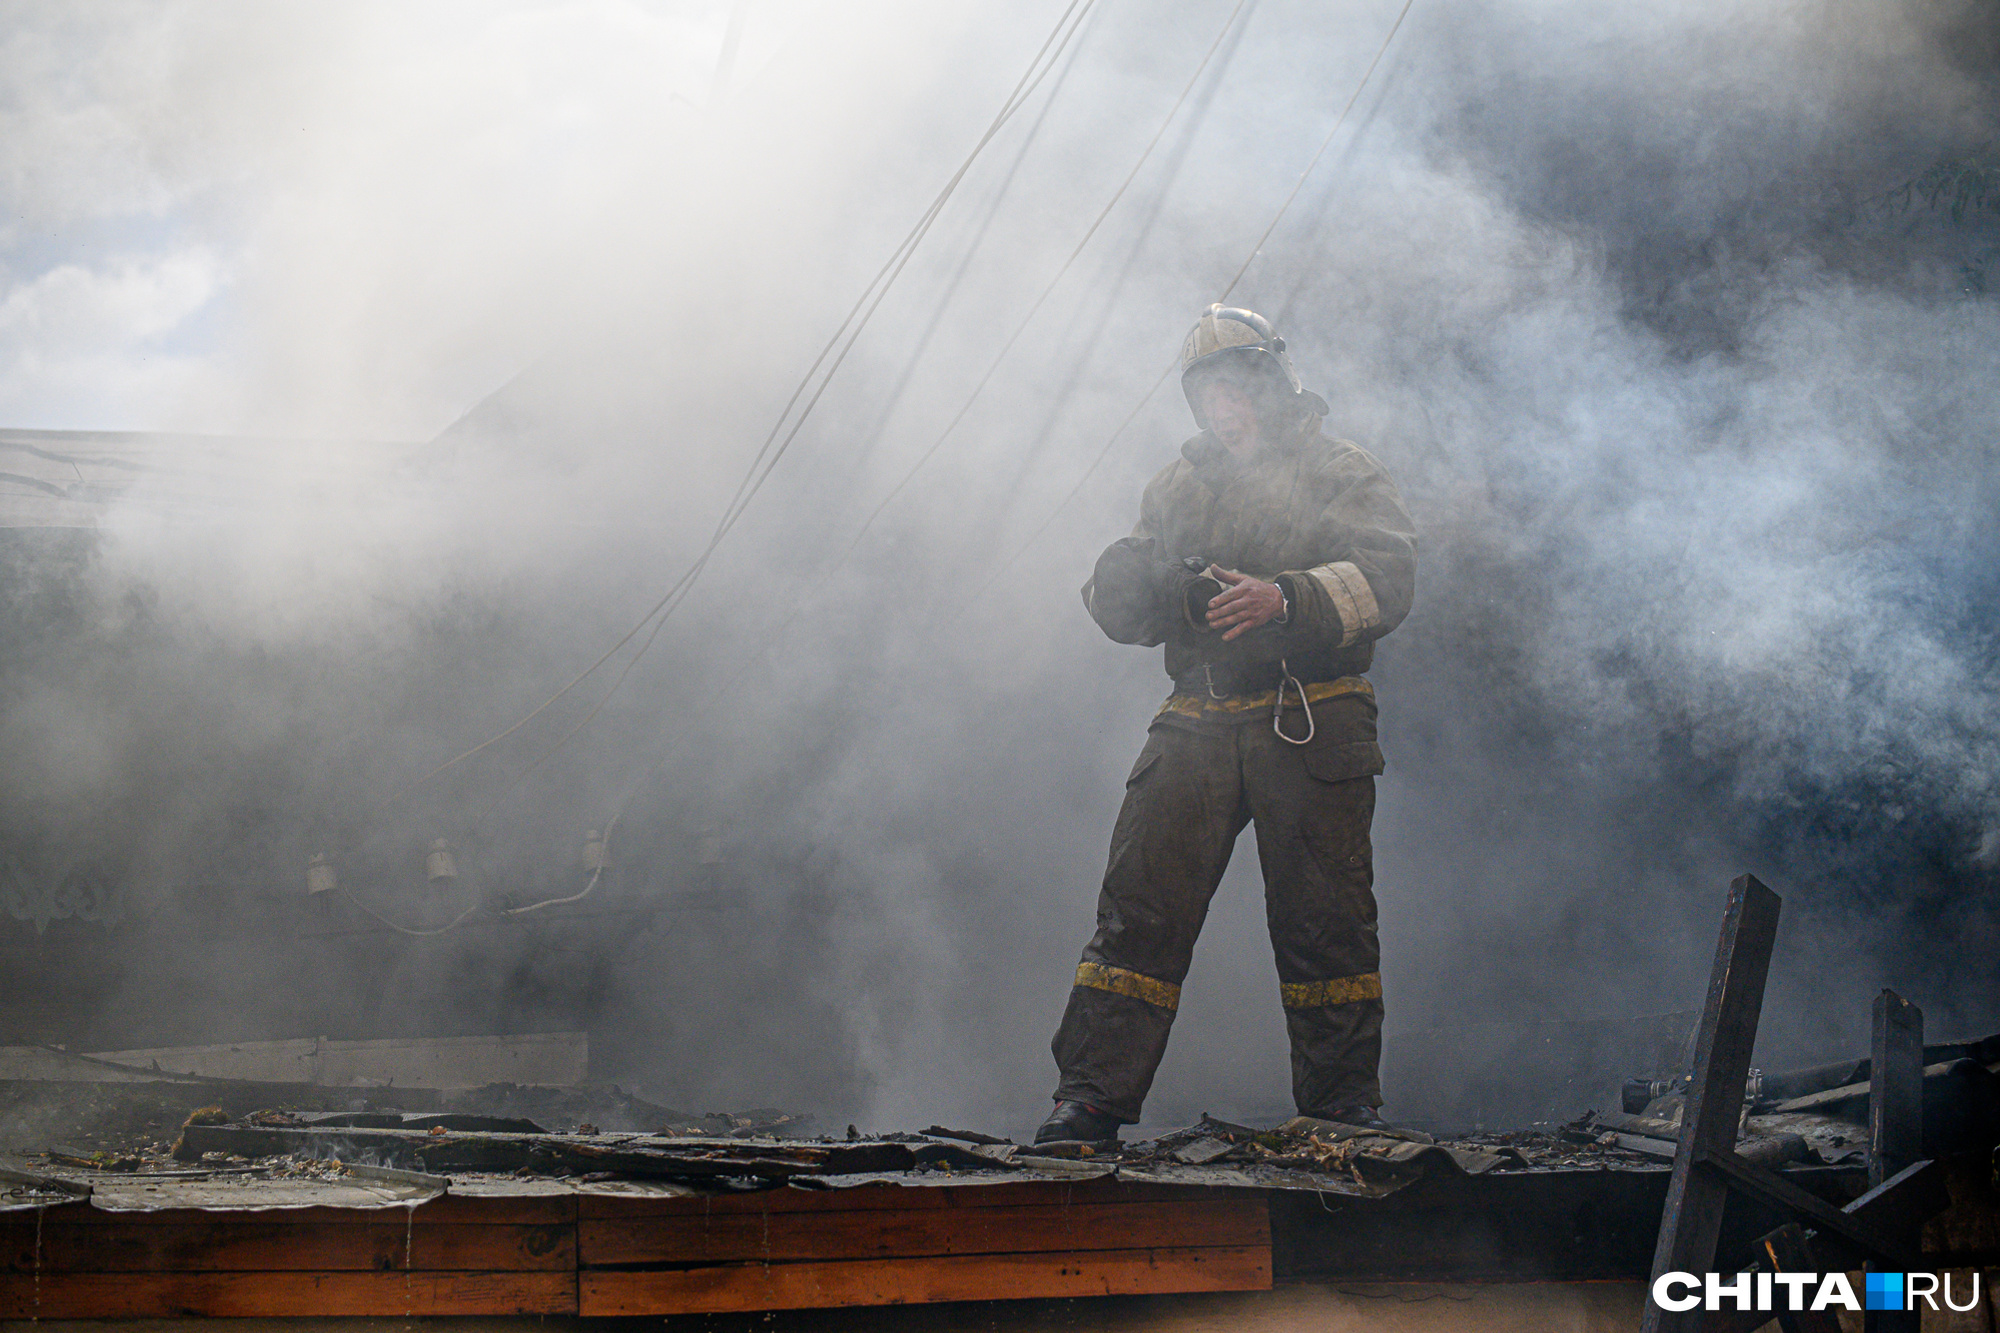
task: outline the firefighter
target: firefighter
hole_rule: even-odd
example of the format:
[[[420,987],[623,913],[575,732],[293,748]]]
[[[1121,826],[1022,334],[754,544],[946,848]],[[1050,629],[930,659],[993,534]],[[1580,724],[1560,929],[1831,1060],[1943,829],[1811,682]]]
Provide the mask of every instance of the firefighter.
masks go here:
[[[1376,459],[1356,445],[1321,433],[1327,403],[1302,387],[1281,339],[1258,313],[1215,305],[1203,314],[1182,347],[1182,387],[1200,431],[1146,487],[1133,533],[1106,548],[1082,592],[1087,611],[1114,642],[1164,647],[1172,688],[1128,777],[1097,909],[1097,930],[1085,948],[1053,1050],[1061,1074],[1054,1113],[1037,1129],[1036,1142],[1114,1139],[1120,1125],[1136,1123],[1166,1044],[1197,936],[1240,831],[1254,823],[1291,1051],[1294,1099],[1301,1114],[1381,1128],[1378,1068],[1383,1013],[1370,829],[1381,759],[1369,670],[1375,641],[1402,622],[1414,596],[1415,528],[1397,488]]]

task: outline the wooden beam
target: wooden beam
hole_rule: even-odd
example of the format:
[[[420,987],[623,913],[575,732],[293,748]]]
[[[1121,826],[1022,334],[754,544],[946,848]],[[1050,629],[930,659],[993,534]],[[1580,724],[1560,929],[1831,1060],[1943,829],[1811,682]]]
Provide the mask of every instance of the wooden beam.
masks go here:
[[[587,1270],[579,1274],[578,1313],[584,1316],[646,1316],[978,1300],[1257,1290],[1271,1287],[1270,1247],[1160,1248],[1056,1254],[946,1256],[910,1261],[889,1259],[826,1263],[748,1264],[643,1272]]]
[[[1794,1213],[1866,1250],[1871,1255],[1907,1269],[1915,1258],[1891,1234],[1820,1199],[1768,1169],[1743,1159],[1738,1153],[1726,1150],[1702,1154],[1701,1163],[1746,1193]],[[1714,1261],[1712,1244],[1710,1256],[1701,1267],[1680,1270],[1699,1273],[1711,1270]]]
[[[486,1225],[418,1222],[397,1209],[391,1214],[364,1214],[341,1221],[304,1223],[274,1219],[268,1214],[208,1214],[176,1226],[138,1224],[80,1225],[13,1215],[0,1225],[0,1273],[47,1273],[437,1271],[566,1271],[577,1266],[574,1226],[562,1223]]]
[[[1055,1178],[990,1184],[929,1184],[914,1186],[884,1181],[837,1189],[785,1187],[759,1191],[698,1196],[599,1194],[587,1193],[574,1196],[577,1215],[583,1219],[626,1220],[652,1216],[744,1213],[890,1211],[911,1212],[1033,1205],[1182,1200],[1211,1202],[1219,1198],[1266,1198],[1265,1192],[1250,1188],[1169,1185],[1133,1182],[1107,1176],[1077,1180]],[[455,1201],[455,1195],[423,1205],[427,1210]]]
[[[82,1319],[216,1317],[515,1315],[573,1315],[577,1313],[576,1274],[572,1272],[321,1273],[285,1272],[0,1275],[0,1319]]]
[[[385,1218],[401,1219],[413,1212],[410,1206],[396,1205],[367,1209],[321,1205],[221,1212],[185,1207],[110,1208],[83,1201],[44,1209],[45,1219],[78,1225],[183,1227],[230,1217],[252,1217],[291,1224],[348,1223]],[[415,1203],[413,1215],[417,1224],[457,1222],[482,1225],[559,1223],[572,1221],[577,1217],[579,1196],[571,1193],[487,1196],[459,1192]]]
[[[1785,1224],[1760,1239],[1758,1247],[1773,1272],[1820,1272],[1821,1268],[1813,1253],[1804,1228],[1795,1222]],[[1788,1308],[1777,1313],[1777,1317],[1782,1333],[1840,1333],[1839,1320],[1833,1311],[1792,1310]]]
[[[1261,1199],[1203,1201],[1061,1204],[911,1212],[880,1210],[834,1213],[735,1213],[612,1220],[585,1219],[579,1223],[577,1256],[585,1269],[616,1265],[909,1258],[968,1254],[1075,1253],[1188,1246],[1270,1246],[1269,1206]]]
[[[1697,1031],[1693,1073],[1682,1116],[1683,1130],[1676,1153],[1652,1269],[1653,1279],[1674,1270],[1699,1274],[1712,1270],[1729,1185],[1726,1176],[1703,1159],[1732,1150],[1736,1137],[1781,905],[1780,897],[1749,874],[1731,883],[1705,1005]],[[1669,1312],[1661,1309],[1648,1298],[1643,1333],[1696,1333],[1701,1312]]]
[[[1922,1155],[1923,1067],[1923,1016],[1919,1007],[1886,988],[1876,998],[1873,1011],[1869,1112],[1870,1146],[1868,1165],[1870,1186],[1880,1186]],[[1862,1320],[1867,1333],[1917,1333],[1920,1317],[1916,1311],[1868,1311]],[[1914,1227],[1902,1230],[1903,1249],[1915,1251],[1919,1229]],[[1907,1273],[1910,1264],[1895,1265]]]
[[[1869,1184],[1876,1187],[1922,1157],[1923,1067],[1923,1017],[1920,1008],[1887,988],[1874,1001],[1869,1113],[1870,1144]]]

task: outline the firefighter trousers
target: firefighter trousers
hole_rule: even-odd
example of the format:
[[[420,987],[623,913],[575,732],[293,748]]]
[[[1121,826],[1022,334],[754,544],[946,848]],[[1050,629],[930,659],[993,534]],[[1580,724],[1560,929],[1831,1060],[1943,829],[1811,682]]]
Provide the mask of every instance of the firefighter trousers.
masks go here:
[[[1064,1018],[1051,1046],[1062,1075],[1055,1097],[1085,1103],[1135,1124],[1166,1045],[1199,931],[1241,829],[1254,822],[1266,893],[1267,916],[1290,1040],[1295,1103],[1303,1115],[1381,1102],[1377,1073],[1383,1016],[1370,831],[1381,754],[1375,743],[1373,698],[1353,696],[1316,704],[1321,724],[1312,744],[1290,745],[1274,734],[1268,719],[1191,728],[1162,713],[1132,771],[1114,833],[1093,936],[1083,953]]]

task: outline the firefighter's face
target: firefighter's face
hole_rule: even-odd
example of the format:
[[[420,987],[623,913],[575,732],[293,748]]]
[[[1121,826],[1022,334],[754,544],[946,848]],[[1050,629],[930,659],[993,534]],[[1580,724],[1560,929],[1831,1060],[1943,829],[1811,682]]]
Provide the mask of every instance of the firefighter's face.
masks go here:
[[[1225,446],[1236,452],[1253,452],[1260,441],[1259,425],[1254,397],[1242,383],[1230,376],[1217,376],[1206,380],[1197,387],[1197,398],[1210,428]]]

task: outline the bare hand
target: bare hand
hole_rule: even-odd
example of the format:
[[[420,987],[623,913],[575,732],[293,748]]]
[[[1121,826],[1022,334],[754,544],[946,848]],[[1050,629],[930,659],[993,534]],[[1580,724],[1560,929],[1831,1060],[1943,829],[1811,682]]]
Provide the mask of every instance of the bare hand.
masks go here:
[[[1230,641],[1273,620],[1284,612],[1284,595],[1276,584],[1211,564],[1206,573],[1229,587],[1208,602],[1207,622],[1210,629],[1223,630],[1223,641]]]

